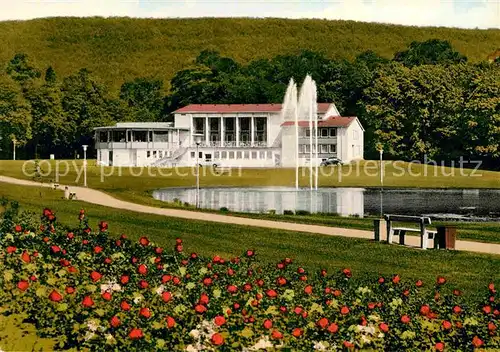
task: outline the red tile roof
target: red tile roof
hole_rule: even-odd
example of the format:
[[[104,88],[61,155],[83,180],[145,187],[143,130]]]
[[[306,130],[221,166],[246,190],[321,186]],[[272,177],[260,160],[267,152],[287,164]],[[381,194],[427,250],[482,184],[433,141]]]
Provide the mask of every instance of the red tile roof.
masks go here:
[[[174,111],[174,113],[240,113],[263,112],[280,112],[283,104],[191,104]],[[318,103],[318,113],[326,113],[331,103]]]
[[[318,127],[346,127],[350,125],[356,118],[357,117],[340,117],[336,116],[338,117],[330,117],[325,120],[319,120],[318,123]],[[308,120],[301,120],[303,121],[298,121],[299,127],[309,127],[310,123]],[[285,121],[285,122],[280,125],[282,126],[294,126],[296,122],[292,121]]]

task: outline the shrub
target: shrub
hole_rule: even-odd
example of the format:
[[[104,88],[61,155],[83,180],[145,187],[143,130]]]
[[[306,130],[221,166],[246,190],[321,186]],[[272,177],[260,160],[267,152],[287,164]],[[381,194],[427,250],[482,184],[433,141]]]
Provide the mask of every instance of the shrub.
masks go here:
[[[290,210],[284,210],[284,213],[282,214],[287,215],[294,215],[294,211]]]
[[[227,207],[221,207],[220,210],[220,212],[226,213],[230,211],[229,210]]]
[[[298,210],[294,213],[297,215],[305,216],[306,215],[310,215],[311,213],[309,211],[305,210]]]
[[[268,214],[273,215],[277,214],[276,213],[276,210],[274,209],[270,209],[268,212]]]
[[[108,237],[108,224],[102,221],[92,230],[82,209],[78,228],[67,230],[58,225],[54,212],[45,208],[40,225],[31,228],[34,219],[28,214],[11,214],[12,226],[0,234],[1,299],[4,311],[10,314],[25,314],[40,335],[57,339],[61,349],[166,351],[187,350],[238,350],[258,345],[268,349],[278,345],[290,350],[310,351],[314,349],[335,350],[346,348],[382,350],[429,350],[445,348],[451,350],[470,350],[475,347],[500,348],[498,321],[500,314],[500,302],[493,283],[484,289],[484,302],[468,302],[457,292],[446,294],[442,291],[446,278],[438,277],[435,283],[406,282],[397,275],[360,281],[353,280],[351,270],[345,268],[329,275],[325,270],[309,272],[293,263],[289,257],[272,266],[261,266],[255,261],[256,253],[249,249],[238,258],[202,257],[195,253],[184,253],[183,240],[177,239],[172,251],[161,248],[144,236],[134,243],[123,235],[117,239]]]

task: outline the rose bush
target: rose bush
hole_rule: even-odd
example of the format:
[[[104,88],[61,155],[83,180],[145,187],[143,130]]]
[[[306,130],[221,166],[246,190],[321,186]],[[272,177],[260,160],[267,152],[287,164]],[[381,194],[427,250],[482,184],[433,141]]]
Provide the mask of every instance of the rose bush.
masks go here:
[[[500,348],[499,326],[500,304],[494,283],[484,288],[484,302],[469,303],[458,290],[446,295],[441,288],[447,284],[445,277],[438,277],[434,283],[406,281],[398,275],[366,281],[353,281],[351,270],[344,268],[329,276],[325,269],[315,273],[298,266],[288,257],[273,266],[259,266],[254,250],[248,250],[240,258],[204,258],[194,253],[184,253],[182,240],[178,239],[171,250],[160,248],[145,236],[133,243],[124,234],[118,239],[108,237],[108,224],[102,221],[92,231],[83,210],[79,213],[80,226],[70,230],[57,225],[55,214],[49,209],[44,209],[40,224],[35,227],[33,219],[4,222],[0,228],[1,299],[5,313],[23,313],[35,325],[40,336],[58,337],[61,348],[100,350],[250,350],[281,348],[309,351],[314,349],[329,351],[366,348],[380,350],[468,350],[476,348]]]

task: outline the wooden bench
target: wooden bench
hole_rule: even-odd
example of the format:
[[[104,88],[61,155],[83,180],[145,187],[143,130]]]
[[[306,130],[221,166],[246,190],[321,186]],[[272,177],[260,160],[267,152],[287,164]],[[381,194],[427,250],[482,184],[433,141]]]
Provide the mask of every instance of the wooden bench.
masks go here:
[[[387,242],[392,243],[394,235],[399,236],[399,243],[403,245],[405,244],[405,237],[407,232],[415,232],[420,233],[421,239],[420,246],[423,250],[428,248],[428,239],[436,239],[437,234],[437,230],[428,230],[426,227],[431,224],[431,220],[429,217],[413,216],[401,215],[385,214],[384,217],[387,223]],[[394,227],[392,222],[404,223],[408,223],[419,224],[419,228],[403,227]],[[435,247],[437,242],[438,241],[434,241]]]

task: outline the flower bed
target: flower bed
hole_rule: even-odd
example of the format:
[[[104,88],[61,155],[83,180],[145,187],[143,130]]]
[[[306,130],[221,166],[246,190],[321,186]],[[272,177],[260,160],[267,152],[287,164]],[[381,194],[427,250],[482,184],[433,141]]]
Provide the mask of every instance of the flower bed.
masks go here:
[[[112,348],[120,350],[256,350],[260,349],[325,350],[361,349],[394,350],[467,350],[475,348],[500,348],[499,326],[500,304],[493,282],[484,291],[484,302],[468,303],[458,290],[446,295],[441,291],[447,280],[440,276],[434,283],[406,282],[397,275],[387,278],[375,278],[369,282],[354,281],[350,269],[342,269],[330,276],[326,271],[310,272],[286,258],[272,267],[262,267],[255,261],[256,253],[250,249],[239,258],[201,258],[195,253],[184,253],[181,239],[177,240],[173,250],[162,249],[143,236],[136,244],[123,235],[118,239],[108,238],[108,223],[100,222],[95,232],[90,229],[83,209],[79,215],[80,227],[70,230],[57,226],[54,212],[45,208],[40,225],[28,217],[5,219],[0,226],[1,300],[9,313],[24,313],[36,327],[40,336],[57,337],[61,348],[104,350]]]

